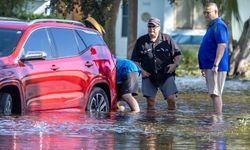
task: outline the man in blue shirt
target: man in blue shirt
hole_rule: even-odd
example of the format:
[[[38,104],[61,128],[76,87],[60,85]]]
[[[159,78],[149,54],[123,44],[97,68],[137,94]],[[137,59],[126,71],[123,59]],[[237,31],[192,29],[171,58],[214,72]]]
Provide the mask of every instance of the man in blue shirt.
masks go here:
[[[216,114],[222,114],[222,94],[227,73],[228,69],[228,30],[226,25],[221,19],[218,15],[218,6],[214,3],[208,3],[205,8],[204,15],[209,23],[207,31],[203,39],[199,49],[198,58],[199,62],[199,66],[202,72],[202,75],[206,77],[206,82],[210,96],[213,101],[214,109]]]
[[[131,60],[118,58],[116,64],[116,81],[117,85],[118,99],[120,98],[126,101],[128,104],[132,112],[139,112],[140,110],[139,106],[137,101],[133,96],[137,95],[138,88],[138,84],[139,76],[141,72],[140,68],[132,61]],[[124,106],[121,105],[120,101],[118,101],[117,106],[119,110],[123,111],[124,107]]]

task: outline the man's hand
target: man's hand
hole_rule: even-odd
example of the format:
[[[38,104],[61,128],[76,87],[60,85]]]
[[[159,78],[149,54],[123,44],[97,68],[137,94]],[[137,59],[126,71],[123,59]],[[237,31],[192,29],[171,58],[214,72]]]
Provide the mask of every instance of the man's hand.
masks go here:
[[[145,78],[150,76],[151,74],[144,70],[142,70],[142,78]]]
[[[212,71],[215,73],[219,72],[218,71],[218,66],[213,66]]]
[[[142,78],[146,78],[150,76],[151,74],[144,70],[141,66],[139,62],[135,62],[137,65],[141,70]]]
[[[168,69],[167,71],[166,69],[167,73],[171,73],[175,72],[175,71],[177,67],[177,65],[175,64],[169,64],[165,69],[169,68]]]
[[[203,70],[201,70],[201,73],[204,78],[205,76],[205,71]]]

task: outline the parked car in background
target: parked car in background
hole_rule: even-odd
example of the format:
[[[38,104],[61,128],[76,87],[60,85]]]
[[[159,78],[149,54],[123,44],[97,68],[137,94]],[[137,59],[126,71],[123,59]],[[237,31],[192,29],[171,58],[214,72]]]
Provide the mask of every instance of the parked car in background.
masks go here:
[[[5,115],[20,114],[31,111],[52,110],[75,108],[88,111],[108,112],[115,109],[116,98],[115,69],[115,61],[111,54],[109,49],[102,38],[99,33],[91,29],[86,28],[82,23],[70,20],[52,19],[39,19],[28,22],[17,20],[0,19],[0,113]]]

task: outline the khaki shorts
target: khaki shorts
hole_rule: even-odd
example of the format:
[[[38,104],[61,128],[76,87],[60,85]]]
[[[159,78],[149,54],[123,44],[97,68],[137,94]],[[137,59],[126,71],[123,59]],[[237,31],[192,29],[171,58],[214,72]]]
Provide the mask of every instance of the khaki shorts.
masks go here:
[[[226,79],[226,76],[227,72],[219,72],[215,73],[211,70],[209,69],[205,69],[207,70],[204,70],[206,80],[206,84],[208,89],[208,91],[210,95],[215,94],[213,95],[221,96],[224,88],[224,84]]]

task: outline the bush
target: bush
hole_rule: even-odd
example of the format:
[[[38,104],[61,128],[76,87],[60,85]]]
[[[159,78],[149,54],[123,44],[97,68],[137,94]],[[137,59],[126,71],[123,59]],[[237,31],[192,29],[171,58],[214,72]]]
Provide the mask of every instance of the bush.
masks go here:
[[[198,62],[198,51],[199,45],[182,45],[181,44],[180,49],[181,47],[182,57],[179,67],[176,72],[177,74],[177,76],[201,76],[201,73],[199,69]]]

